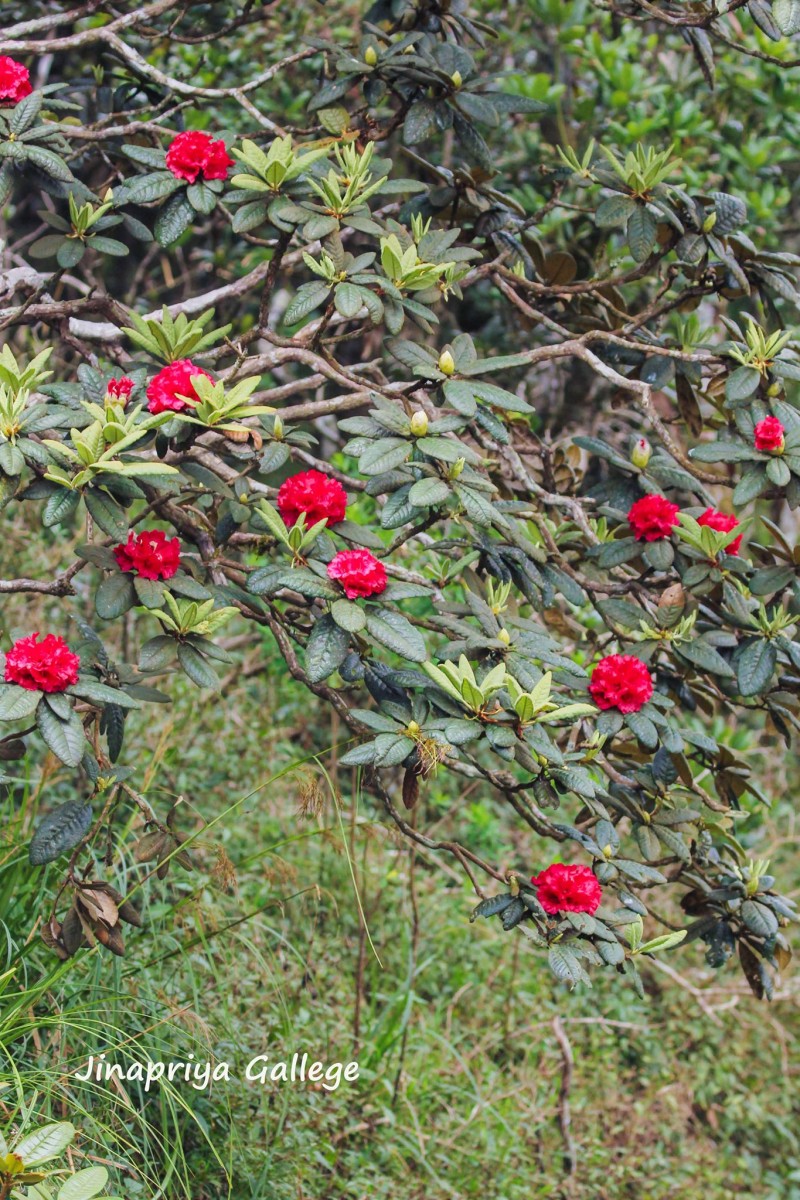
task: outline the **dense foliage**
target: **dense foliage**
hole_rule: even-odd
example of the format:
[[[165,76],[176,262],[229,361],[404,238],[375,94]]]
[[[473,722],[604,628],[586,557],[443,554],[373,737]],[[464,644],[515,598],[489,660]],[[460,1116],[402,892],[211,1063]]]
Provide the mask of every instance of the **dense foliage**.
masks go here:
[[[40,935],[65,963],[88,946],[125,954],[125,927],[143,923],[113,868],[131,860],[130,886],[194,866],[180,801],[164,808],[146,796],[124,743],[131,712],[144,706],[158,722],[175,672],[210,690],[268,630],[290,674],[331,708],[344,733],[338,753],[412,844],[451,856],[476,891],[475,916],[516,932],[572,987],[604,968],[641,988],[641,957],[695,941],[715,968],[735,957],[756,997],[772,996],[775,972],[788,965],[795,905],[737,836],[737,821],[755,805],[770,805],[749,758],[721,735],[730,725],[790,746],[800,719],[796,510],[800,502],[800,344],[794,340],[797,258],[777,215],[790,198],[777,165],[794,175],[800,131],[793,99],[780,129],[770,111],[737,109],[743,60],[757,59],[778,91],[800,21],[794,0],[731,6],[625,4],[610,17],[585,4],[470,5],[459,0],[377,0],[353,29],[316,3],[279,30],[275,5],[151,2],[125,12],[97,3],[41,14],[12,2],[0,41],[0,189],[8,247],[0,323],[0,490],[6,520],[26,530],[59,569],[0,581],[8,600],[0,755],[9,765],[46,746],[70,772],[72,795],[49,808],[29,842],[30,871],[54,862]],[[435,773],[451,773],[515,815],[521,836],[503,857],[432,830],[426,794]],[[28,621],[24,597],[48,600],[46,628]],[[525,859],[531,835],[552,845],[545,862]],[[669,70],[704,98],[682,103]],[[532,30],[537,50],[519,49],[520,29]]]

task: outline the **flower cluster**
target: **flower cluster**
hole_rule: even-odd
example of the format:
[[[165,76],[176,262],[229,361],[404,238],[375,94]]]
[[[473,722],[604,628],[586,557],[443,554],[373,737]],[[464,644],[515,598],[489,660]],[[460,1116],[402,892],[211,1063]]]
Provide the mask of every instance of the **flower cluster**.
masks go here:
[[[14,642],[6,657],[4,678],[6,682],[16,684],[28,690],[40,690],[50,693],[61,692],[78,682],[79,656],[72,652],[62,637],[48,633],[40,642],[38,632]]]
[[[677,523],[678,505],[657,494],[650,494],[640,498],[631,507],[628,513],[628,521],[635,538],[641,541],[652,542],[670,537],[673,528]]]
[[[697,520],[699,525],[708,527],[718,532],[728,533],[738,527],[740,523],[736,517],[731,514],[725,514],[709,506]],[[740,535],[726,547],[726,554],[737,555],[744,535]]]
[[[173,175],[190,183],[195,183],[200,176],[204,180],[226,179],[229,168],[234,165],[234,160],[229,157],[224,141],[214,139],[207,133],[199,131],[186,131],[177,135],[168,148],[166,155],[166,165]]]
[[[634,656],[613,654],[601,659],[595,667],[589,687],[589,691],[595,704],[603,710],[615,709],[624,714],[636,713],[648,702],[653,693],[653,684],[646,664]]]
[[[177,573],[180,563],[180,543],[178,538],[168,539],[162,531],[154,529],[142,531],[138,534],[130,532],[126,543],[117,545],[112,552],[121,571],[134,573],[144,579],[151,580],[167,580]]]
[[[754,426],[754,446],[756,450],[772,453],[782,453],[784,448],[784,427],[778,418],[770,416],[763,419]]]
[[[146,391],[149,412],[156,414],[165,411],[180,411],[199,402],[199,398],[192,384],[192,377],[199,375],[212,379],[209,373],[188,359],[182,359],[169,364],[160,370],[150,382]]]
[[[0,107],[11,107],[32,93],[32,88],[28,69],[21,63],[8,56],[0,56]]]
[[[328,565],[327,573],[330,578],[341,583],[348,598],[367,597],[382,593],[387,585],[387,575],[385,567],[372,553],[365,549],[353,549],[337,553]]]
[[[583,912],[594,914],[602,901],[602,888],[592,870],[585,866],[554,863],[537,875],[532,877],[531,882],[537,887],[537,899],[547,914],[554,915],[560,912]]]
[[[306,527],[310,527],[325,518],[329,526],[343,520],[346,512],[347,498],[344,488],[338,481],[317,470],[308,470],[287,478],[278,490],[277,505],[280,514],[287,527],[292,527],[303,513],[306,517]]]

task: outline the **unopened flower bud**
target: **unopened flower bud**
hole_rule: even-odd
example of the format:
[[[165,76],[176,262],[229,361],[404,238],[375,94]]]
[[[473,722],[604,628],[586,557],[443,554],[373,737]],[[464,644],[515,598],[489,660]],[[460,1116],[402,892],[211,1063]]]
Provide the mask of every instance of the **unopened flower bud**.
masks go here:
[[[368,66],[372,67],[377,63],[378,55],[374,46],[370,45],[366,48],[364,55],[364,60]]]
[[[782,389],[780,382],[774,380],[769,386],[767,390],[767,395],[772,398],[778,397],[781,393]]]
[[[444,349],[440,354],[437,365],[440,372],[448,376],[452,376],[455,371],[455,361],[452,354],[449,349]]]
[[[283,440],[284,430],[284,426],[281,417],[276,414],[273,423],[273,436],[274,440],[279,441]]]
[[[463,82],[463,78],[460,71],[456,70],[451,74],[451,79],[452,83],[455,88],[460,88]]]
[[[602,852],[605,858],[606,859],[610,859],[613,855],[614,851],[610,843],[609,843],[602,847]]]
[[[414,738],[418,737],[421,731],[419,724],[415,721],[411,720],[406,727],[406,732],[410,738]]]
[[[418,410],[411,415],[410,424],[410,431],[414,437],[423,437],[427,434],[429,422],[427,414],[422,410]]]
[[[449,474],[450,479],[453,480],[457,479],[462,473],[466,462],[465,458],[462,456],[455,461],[450,469]]]
[[[506,628],[501,628],[497,635],[497,640],[501,641],[506,646],[510,645],[511,639],[509,632]]]
[[[648,440],[644,437],[640,437],[634,444],[630,456],[630,461],[636,467],[642,470],[646,468],[650,460],[652,453],[652,448]]]

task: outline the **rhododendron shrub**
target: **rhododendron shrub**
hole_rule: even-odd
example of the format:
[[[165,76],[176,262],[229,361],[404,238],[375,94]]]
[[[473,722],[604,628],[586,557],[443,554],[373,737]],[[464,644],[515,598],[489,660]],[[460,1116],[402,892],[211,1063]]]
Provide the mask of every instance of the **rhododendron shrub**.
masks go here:
[[[789,950],[796,910],[736,822],[766,802],[754,748],[792,743],[800,720],[796,511],[800,505],[800,360],[793,334],[796,259],[766,244],[742,197],[718,190],[724,170],[688,171],[668,148],[617,143],[612,121],[593,131],[556,120],[491,45],[503,7],[482,5],[375,2],[352,43],[344,21],[285,61],[266,37],[257,63],[232,54],[236,84],[211,78],[248,6],[222,30],[223,47],[198,79],[169,74],[173,18],[185,46],[204,38],[212,5],[148,9],[39,40],[37,23],[10,24],[0,38],[0,195],[14,247],[0,322],[0,496],[8,525],[46,549],[36,579],[21,571],[1,584],[7,606],[0,713],[10,743],[34,757],[46,748],[66,765],[75,799],[46,813],[32,861],[54,863],[54,909],[42,937],[65,960],[92,940],[120,955],[125,949],[108,874],[128,829],[139,839],[126,879],[191,866],[160,793],[145,804],[125,740],[127,712],[143,707],[161,722],[176,676],[207,692],[272,638],[291,676],[337,714],[339,767],[351,768],[378,819],[463,874],[478,903],[472,913],[517,938],[571,987],[604,970],[641,990],[642,957],[668,950],[721,967],[736,958],[756,996],[769,996]],[[465,788],[477,803],[503,806],[519,833],[497,857],[457,833]],[[699,53],[720,14],[701,5],[681,47]],[[48,623],[29,619],[32,603],[47,603]],[[434,774],[454,780],[430,802]],[[293,96],[292,112],[275,112],[277,94]],[[513,150],[536,133],[536,157]],[[87,885],[110,899],[87,905]],[[113,58],[114,89],[100,79]]]

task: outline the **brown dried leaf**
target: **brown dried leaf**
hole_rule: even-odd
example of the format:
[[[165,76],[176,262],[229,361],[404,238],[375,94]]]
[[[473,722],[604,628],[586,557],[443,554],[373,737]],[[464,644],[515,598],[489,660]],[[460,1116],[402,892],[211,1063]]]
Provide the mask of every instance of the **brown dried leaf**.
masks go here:
[[[145,833],[136,843],[133,850],[135,861],[140,862],[147,862],[158,858],[162,852],[166,836],[161,830]]]

